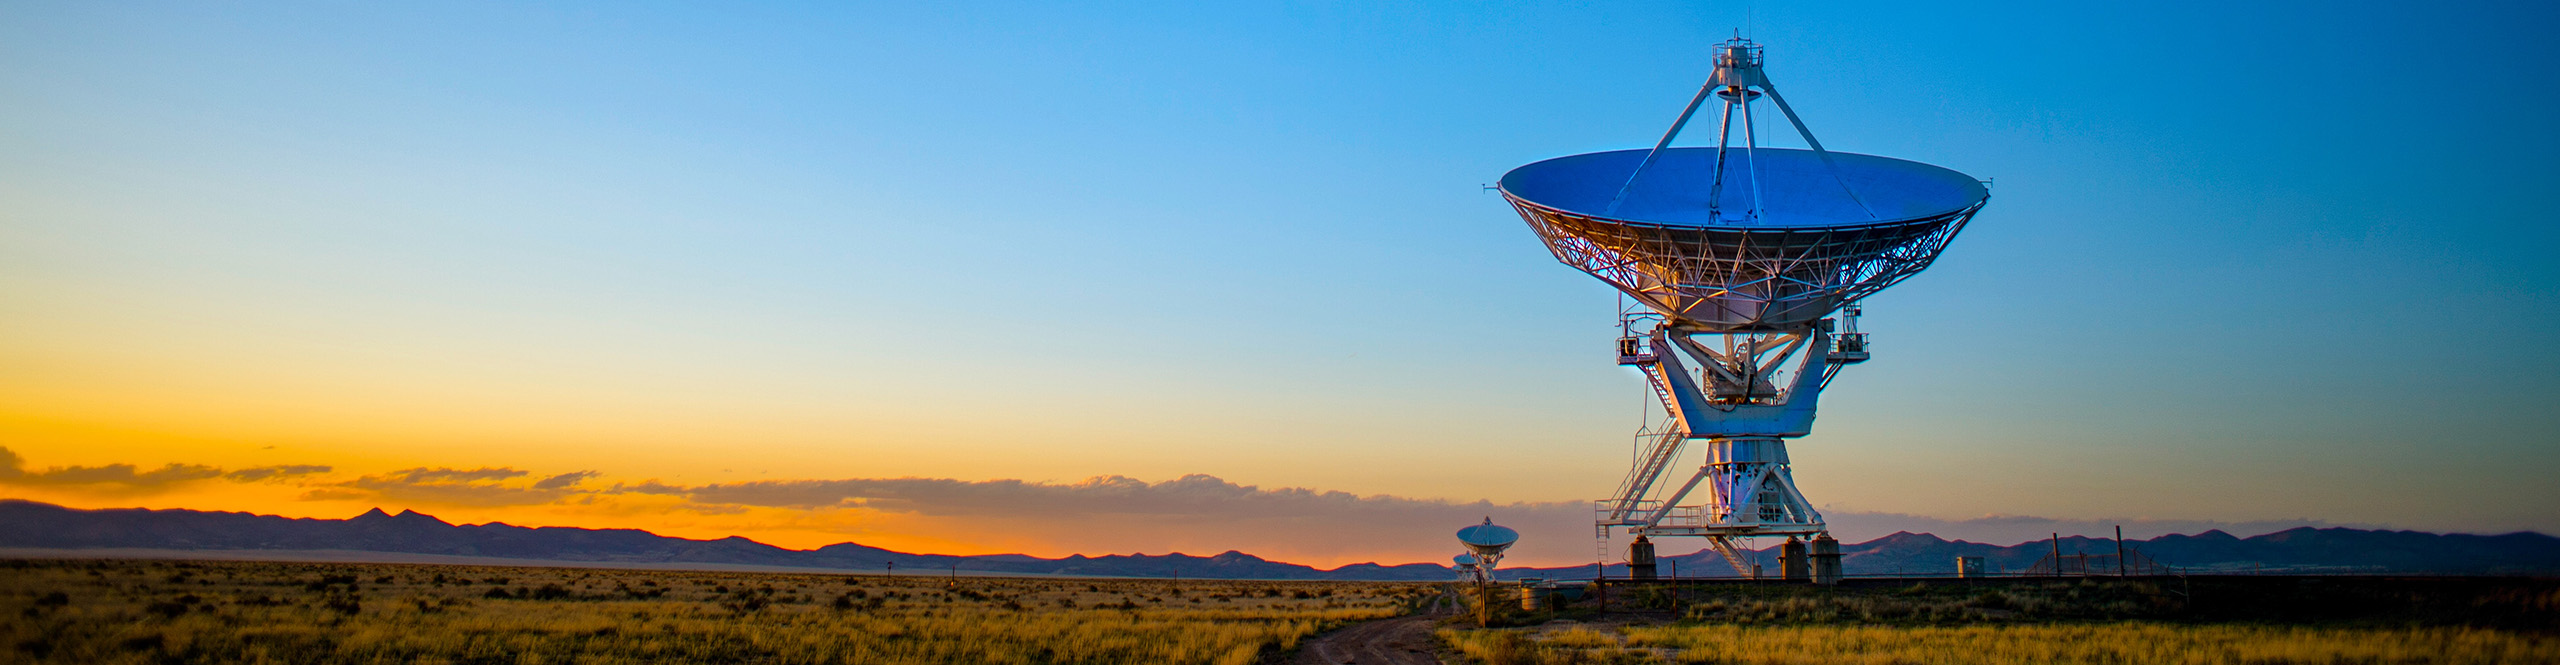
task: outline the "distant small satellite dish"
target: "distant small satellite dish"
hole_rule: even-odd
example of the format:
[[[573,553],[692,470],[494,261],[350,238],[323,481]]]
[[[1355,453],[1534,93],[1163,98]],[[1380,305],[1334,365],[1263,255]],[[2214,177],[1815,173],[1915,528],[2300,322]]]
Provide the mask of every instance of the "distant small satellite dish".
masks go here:
[[[1453,557],[1453,562],[1460,566],[1473,566],[1477,564],[1477,560],[1472,554],[1460,554]]]
[[[1493,524],[1488,517],[1482,524],[1463,528],[1456,534],[1463,545],[1481,556],[1484,551],[1498,553],[1517,542],[1518,534],[1515,530]]]
[[[1518,534],[1515,530],[1493,524],[1488,516],[1482,524],[1467,527],[1458,531],[1456,535],[1469,554],[1459,556],[1461,568],[1474,563],[1474,578],[1478,583],[1490,582],[1492,578],[1491,571],[1497,566],[1505,550],[1518,541]]]

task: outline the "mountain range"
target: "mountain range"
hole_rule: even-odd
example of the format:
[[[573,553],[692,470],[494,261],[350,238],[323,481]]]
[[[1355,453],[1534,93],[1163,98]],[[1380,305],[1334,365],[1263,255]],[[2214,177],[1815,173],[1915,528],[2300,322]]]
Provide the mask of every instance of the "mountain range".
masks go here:
[[[1454,573],[1440,564],[1355,564],[1328,569],[1271,561],[1233,550],[1207,557],[1182,554],[1047,558],[1016,554],[962,556],[904,553],[847,542],[809,550],[789,550],[739,537],[705,540],[665,537],[641,530],[517,526],[500,523],[455,525],[411,510],[392,515],[377,508],[350,519],[321,519],[177,509],[75,509],[24,500],[0,499],[0,547],[57,550],[136,548],[161,550],[284,551],[332,550],[590,563],[734,565],[877,571],[885,569],[1072,576],[1311,580],[1445,580]],[[2305,527],[2242,539],[2219,531],[2125,541],[2126,546],[2164,564],[2195,572],[2247,572],[2436,574],[2560,574],[2560,538],[2527,531],[2493,536]],[[2075,536],[2008,546],[1945,540],[1929,534],[1897,533],[1866,542],[1841,545],[1843,569],[1850,575],[1951,575],[1957,556],[1983,557],[1993,571],[2022,571],[2058,548],[2064,553],[2113,554],[2116,541]],[[1698,576],[1731,576],[1730,568],[1713,551],[1661,557],[1661,572]],[[1589,578],[1598,570],[1587,566],[1503,569],[1501,577]],[[1776,545],[1752,553],[1774,571]],[[1626,575],[1623,564],[1607,566],[1610,576]]]

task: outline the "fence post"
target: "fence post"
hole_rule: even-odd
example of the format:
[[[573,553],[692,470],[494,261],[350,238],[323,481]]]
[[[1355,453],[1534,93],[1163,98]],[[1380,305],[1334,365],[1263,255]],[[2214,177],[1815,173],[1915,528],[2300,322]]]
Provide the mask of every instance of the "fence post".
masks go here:
[[[2119,566],[2119,577],[2126,577],[2127,565],[2125,557],[2125,549],[2122,532],[2121,525],[2116,525],[2115,528],[2116,543]]]

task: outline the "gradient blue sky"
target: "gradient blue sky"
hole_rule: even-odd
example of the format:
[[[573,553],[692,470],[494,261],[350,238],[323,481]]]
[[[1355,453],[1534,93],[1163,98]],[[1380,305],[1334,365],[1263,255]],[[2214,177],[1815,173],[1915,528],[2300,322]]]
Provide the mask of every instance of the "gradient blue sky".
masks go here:
[[[1649,144],[1708,73],[1708,46],[1739,29],[1768,46],[1769,72],[1829,148],[1926,161],[1997,181],[1992,202],[1934,269],[1868,301],[1878,358],[1834,382],[1817,433],[1794,446],[1798,482],[1817,503],[1885,530],[1997,515],[2275,525],[2311,522],[2465,531],[2560,530],[2560,377],[2550,192],[2560,151],[2560,14],[2542,3],[2077,3],[1121,4],[303,4],[8,2],[0,12],[0,442],[34,469],[122,464],[330,465],[335,488],[0,484],[0,494],[86,505],[150,505],[340,516],[397,495],[351,493],[403,468],[488,467],[683,484],[916,477],[1063,485],[1116,474],[1155,484],[1204,473],[1241,485],[1544,509],[1535,560],[1589,555],[1569,505],[1615,487],[1648,398],[1637,375],[1609,363],[1613,293],[1552,260],[1484,182],[1538,158]],[[970,549],[1161,551],[1170,535],[1084,540],[983,534],[984,524],[760,513],[727,523],[539,504],[484,506],[419,498],[419,509],[490,518]],[[1338,542],[1304,560],[1426,559],[1443,533],[1406,542]]]

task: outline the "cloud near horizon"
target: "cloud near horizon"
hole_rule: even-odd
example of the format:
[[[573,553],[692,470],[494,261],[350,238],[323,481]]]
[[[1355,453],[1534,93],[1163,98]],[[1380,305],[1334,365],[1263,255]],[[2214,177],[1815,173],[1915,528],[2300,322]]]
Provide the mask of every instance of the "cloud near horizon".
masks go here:
[[[599,474],[590,470],[548,476],[525,486],[512,481],[531,475],[527,471],[498,467],[467,469],[417,467],[358,478],[317,488],[305,493],[304,500],[371,500],[487,508],[546,505],[557,503],[583,492],[576,485]]]
[[[508,467],[417,467],[341,480],[316,478],[332,469],[321,465],[267,466],[228,471],[203,465],[173,463],[148,472],[127,464],[25,471],[20,457],[0,447],[0,484],[113,488],[133,492],[203,481],[291,483],[305,488],[301,500],[369,502],[390,507],[499,509],[559,506],[587,510],[676,510],[698,515],[757,515],[734,524],[751,539],[758,527],[841,533],[851,542],[895,534],[1051,555],[1184,552],[1203,556],[1233,549],[1279,560],[1394,563],[1443,561],[1456,552],[1452,532],[1488,517],[1525,534],[1514,560],[1542,565],[1590,561],[1596,553],[1587,502],[1516,502],[1466,501],[1243,485],[1202,473],[1156,482],[1109,474],[1071,483],[910,477],[753,481],[683,486],[653,480],[594,485],[599,471],[575,471],[545,475]],[[2242,537],[2300,526],[2330,526],[2318,520],[2222,521],[2154,519],[2065,519],[2001,515],[1956,519],[1889,513],[1827,510],[1835,534],[1853,544],[1901,531],[1932,533],[1944,538],[2008,545],[2042,539],[2050,533],[2103,536],[2120,523],[2133,538],[2221,529]],[[1704,543],[1666,543],[1665,553],[1684,553]]]
[[[628,487],[627,491],[681,495],[701,503],[783,508],[855,507],[939,517],[999,517],[1033,510],[1046,515],[1079,517],[1126,516],[1182,520],[1304,518],[1311,515],[1376,516],[1419,510],[1495,508],[1489,501],[1468,503],[1294,488],[1265,489],[1240,485],[1207,474],[1191,474],[1157,484],[1119,475],[1098,476],[1072,484],[1052,484],[1012,480],[966,481],[936,478],[903,478],[738,482],[679,488],[652,483]]]
[[[0,446],[0,485],[36,486],[97,491],[122,494],[155,492],[191,482],[217,480],[236,482],[256,482],[279,481],[329,472],[332,467],[320,465],[279,465],[246,468],[228,471],[207,465],[171,463],[147,472],[132,464],[118,463],[99,466],[64,466],[35,471],[26,470],[23,458],[5,446]]]
[[[1267,557],[1327,560],[1378,558],[1399,562],[1438,561],[1438,550],[1456,551],[1450,533],[1488,517],[1541,532],[1553,525],[1588,533],[1588,508],[1579,502],[1472,502],[1243,485],[1202,473],[1159,482],[1108,474],[1065,485],[1015,480],[968,481],[940,478],[892,478],[741,482],[682,487],[653,482],[613,486],[604,492],[678,496],[695,506],[864,511],[881,527],[929,528],[1000,547],[1042,543],[1054,550],[1088,553],[1181,552],[1206,555],[1235,549]],[[1565,546],[1552,542],[1522,546],[1558,557],[1591,550],[1588,540]]]

